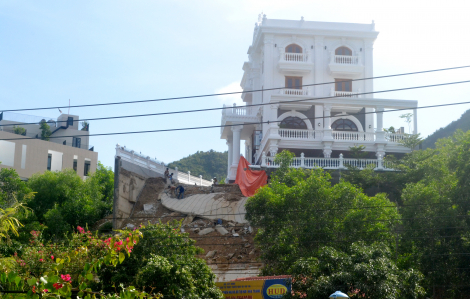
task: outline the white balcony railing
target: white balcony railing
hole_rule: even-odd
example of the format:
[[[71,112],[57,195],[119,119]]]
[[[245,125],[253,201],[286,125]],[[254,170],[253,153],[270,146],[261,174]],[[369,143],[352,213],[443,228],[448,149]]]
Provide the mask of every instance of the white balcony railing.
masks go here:
[[[224,109],[222,110],[222,114],[224,115],[228,115],[247,116],[254,116],[256,115],[254,109],[254,107],[236,106],[226,108],[227,106],[225,104],[223,105]]]
[[[331,63],[337,64],[341,64],[358,65],[360,64],[359,56],[338,55],[337,55],[332,55],[332,59]]]
[[[307,62],[308,60],[308,55],[304,53],[282,53],[281,56],[281,61],[296,62]]]
[[[406,135],[401,133],[385,133],[385,139],[390,142],[398,143],[400,141],[405,139],[406,137]]]
[[[330,96],[337,97],[345,97],[360,98],[361,96],[361,91],[359,88],[356,92],[352,91],[337,91],[332,88],[331,88],[330,92]]]
[[[337,140],[358,141],[374,141],[375,139],[375,133],[369,132],[358,132],[338,131],[334,131],[332,133],[333,135],[333,139]]]
[[[278,130],[278,132],[281,137],[281,138],[288,139],[321,139],[322,135],[322,131],[309,130],[295,129],[284,129],[282,128]]]
[[[298,95],[302,96],[305,95],[309,95],[309,91],[308,88],[296,89],[292,89],[287,88],[283,89],[280,89],[280,94],[283,95]]]
[[[301,157],[294,157],[289,167],[302,168],[307,168],[340,169],[344,169],[348,166],[357,167],[355,168],[363,169],[367,167],[372,167],[377,170],[393,170],[387,162],[383,161],[383,159],[380,155],[378,159],[361,159],[343,158],[342,154],[337,158],[305,157],[303,153],[301,153]],[[272,168],[278,168],[279,164],[274,161],[276,159],[273,157],[269,157],[263,152],[261,156],[261,167]]]

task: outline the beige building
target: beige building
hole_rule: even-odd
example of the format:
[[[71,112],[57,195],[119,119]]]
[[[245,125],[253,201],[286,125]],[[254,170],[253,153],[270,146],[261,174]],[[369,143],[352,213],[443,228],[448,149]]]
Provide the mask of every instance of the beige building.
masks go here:
[[[42,119],[34,124],[38,117],[16,114],[10,114],[8,115],[0,114],[0,168],[14,168],[20,176],[25,179],[29,178],[36,173],[42,173],[47,170],[54,171],[60,171],[66,169],[74,169],[80,176],[85,177],[97,170],[98,153],[93,151],[93,147],[89,146],[89,137],[88,126],[82,126],[84,129],[78,129],[79,124],[78,120],[78,116],[62,114],[57,120],[46,120]],[[46,121],[50,126],[52,132],[50,141],[46,141],[39,139],[41,135],[41,131],[38,124],[42,121]],[[26,130],[22,135],[13,133],[15,128],[12,125],[20,126]]]

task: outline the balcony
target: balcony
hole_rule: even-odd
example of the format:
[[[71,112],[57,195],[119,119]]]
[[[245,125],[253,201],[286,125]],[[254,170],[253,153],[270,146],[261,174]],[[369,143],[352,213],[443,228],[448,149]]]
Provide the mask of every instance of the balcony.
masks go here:
[[[297,96],[306,96],[310,95],[310,92],[308,88],[306,87],[305,87],[301,89],[292,89],[288,88],[280,89],[279,92],[280,95]]]
[[[359,88],[356,92],[350,91],[336,91],[332,88],[330,91],[330,96],[335,97],[346,97],[357,98],[362,98],[361,91]]]
[[[320,130],[314,130],[292,129],[285,129],[281,128],[277,130],[279,135],[281,139],[292,140],[314,140],[321,141],[326,131]],[[342,141],[349,141],[356,142],[361,141],[370,142],[374,142],[377,140],[375,132],[361,132],[339,131],[331,131],[332,136],[333,140]],[[389,143],[399,143],[399,141],[406,138],[406,134],[394,133],[385,133],[385,140]]]
[[[313,68],[313,63],[309,62],[309,53],[289,53],[281,52],[278,67],[281,72],[288,74],[297,74],[302,73],[306,74],[311,72]]]
[[[329,68],[331,75],[359,76],[363,73],[364,67],[361,61],[360,56],[338,55],[332,54],[330,58]]]
[[[224,103],[223,107],[226,108],[222,110],[222,116],[221,125],[222,123],[221,132],[223,135],[225,130],[229,129],[231,128],[223,126],[237,123],[241,124],[246,123],[254,123],[259,121],[257,115],[258,107],[234,106],[228,108]]]
[[[382,157],[375,159],[366,159],[344,158],[342,154],[337,158],[305,157],[304,156],[303,152],[300,157],[294,157],[289,167],[296,168],[300,168],[313,169],[317,168],[330,169],[347,169],[347,166],[357,167],[355,168],[363,169],[367,167],[371,167],[375,170],[384,170],[393,171],[391,163],[388,161],[384,161]],[[263,152],[261,156],[260,166],[255,165],[249,167],[258,168],[261,166],[263,168],[278,168],[281,166],[274,161],[275,157],[269,157]]]

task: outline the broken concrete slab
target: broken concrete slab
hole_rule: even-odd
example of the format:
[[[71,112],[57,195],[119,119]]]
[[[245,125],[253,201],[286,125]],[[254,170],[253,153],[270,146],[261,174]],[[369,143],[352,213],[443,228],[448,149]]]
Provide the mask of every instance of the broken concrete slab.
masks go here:
[[[125,226],[130,229],[134,229],[135,227],[135,225],[129,223]]]
[[[215,230],[222,235],[225,235],[229,233],[223,226],[219,225],[218,224],[215,228]]]
[[[199,230],[199,235],[205,235],[210,233],[214,231],[214,229],[212,228],[206,228],[204,229],[200,231]]]
[[[212,250],[214,251],[210,251],[206,254],[206,258],[212,258],[216,255],[217,251],[218,250]]]
[[[143,210],[145,211],[149,211],[153,209],[154,208],[154,204],[144,204],[143,206]]]
[[[188,216],[183,220],[182,225],[188,225],[193,222],[194,218],[194,216],[190,215]]]
[[[237,233],[233,233],[234,238],[235,237],[239,237],[239,234]]]
[[[227,259],[231,259],[235,254],[236,253],[229,253],[227,257]]]

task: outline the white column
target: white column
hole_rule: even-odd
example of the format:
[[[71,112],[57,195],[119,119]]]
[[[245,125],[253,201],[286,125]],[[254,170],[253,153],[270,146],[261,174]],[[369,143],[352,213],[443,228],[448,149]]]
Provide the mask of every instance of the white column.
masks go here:
[[[233,146],[232,161],[232,165],[238,165],[240,157],[240,136],[243,126],[232,126],[231,129],[233,133],[233,143],[232,148]]]
[[[233,143],[232,141],[228,139],[226,142],[226,143],[228,147],[228,160],[227,177],[229,177],[230,172],[230,168],[232,164],[233,156]]]
[[[385,133],[383,130],[383,114],[384,108],[382,107],[376,107],[377,125],[376,138],[376,142],[385,142]]]
[[[364,77],[367,78],[373,77],[373,40],[366,40],[364,43]],[[365,111],[367,114],[365,116],[365,122],[366,126],[365,131],[373,132],[374,128],[374,114],[369,112],[373,112],[373,108],[367,108],[366,106]],[[373,80],[364,80],[364,92],[366,93],[374,91],[373,86]],[[373,98],[375,94],[365,94],[361,97],[366,98]],[[369,127],[370,124],[370,129]]]
[[[415,107],[413,110],[413,134],[418,134],[417,119],[417,110]]]
[[[331,105],[326,105],[328,104],[324,105],[323,104],[324,118],[324,124],[325,130],[331,130]]]
[[[323,114],[323,107],[320,105],[315,105],[315,117],[314,130],[322,130],[323,128],[324,123]]]
[[[264,64],[263,76],[264,80],[263,87],[265,89],[273,88],[274,86],[273,78],[274,74],[274,38],[272,34],[266,34],[264,38],[264,55],[263,59],[264,61],[263,66]],[[263,100],[265,103],[271,101],[271,95],[274,91],[263,91]],[[263,109],[263,121],[271,120],[270,115],[271,114],[270,109]],[[267,123],[263,123],[263,132],[267,132],[268,128],[270,127]]]
[[[315,75],[314,83],[323,83],[324,81],[323,75],[325,70],[324,69],[324,58],[323,60],[325,50],[324,47],[324,36],[316,36],[315,39],[314,63],[314,77]],[[323,90],[328,90],[329,86],[321,85],[316,85],[314,93],[315,97],[320,97],[324,96]]]

